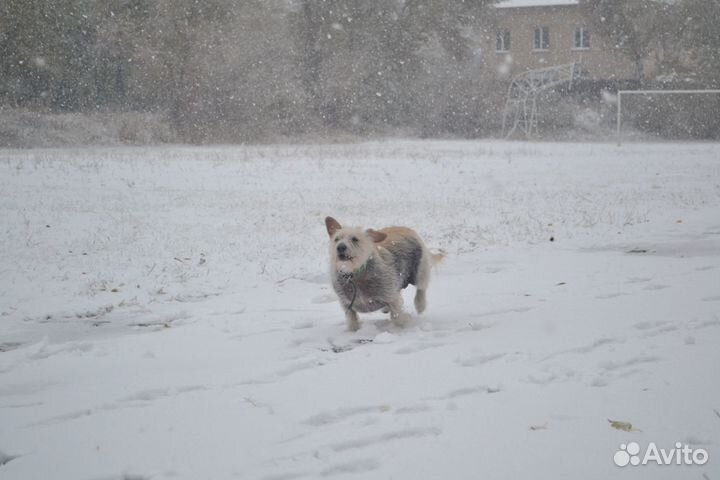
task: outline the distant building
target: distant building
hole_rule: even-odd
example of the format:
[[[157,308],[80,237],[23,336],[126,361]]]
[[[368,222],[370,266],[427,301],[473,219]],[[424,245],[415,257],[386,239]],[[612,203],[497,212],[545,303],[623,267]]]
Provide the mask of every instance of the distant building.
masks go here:
[[[626,80],[633,79],[635,71],[631,62],[625,55],[606,43],[608,42],[592,30],[592,23],[585,17],[586,13],[577,0],[505,0],[496,4],[496,28],[495,35],[485,49],[488,64],[495,67],[501,75],[514,75],[528,70],[576,62],[581,62],[590,80]]]

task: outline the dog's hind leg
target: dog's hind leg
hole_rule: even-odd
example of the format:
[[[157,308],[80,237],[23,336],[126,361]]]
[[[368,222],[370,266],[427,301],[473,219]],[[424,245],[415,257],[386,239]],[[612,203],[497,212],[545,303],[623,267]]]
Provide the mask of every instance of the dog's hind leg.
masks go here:
[[[414,300],[415,309],[418,313],[422,313],[426,308],[426,293],[429,282],[431,266],[430,258],[429,257],[430,253],[426,249],[423,253],[422,259],[419,263],[418,270],[416,276],[416,292]]]
[[[346,311],[346,319],[348,330],[353,331],[353,332],[359,330],[360,325],[357,313],[354,310],[348,309]]]
[[[426,291],[418,288],[415,295],[414,302],[415,308],[418,314],[423,313],[426,308]]]
[[[393,323],[399,326],[403,326],[407,324],[410,320],[410,315],[403,311],[403,301],[402,296],[399,291],[397,297],[393,301],[389,302],[387,306],[390,312],[391,319]]]

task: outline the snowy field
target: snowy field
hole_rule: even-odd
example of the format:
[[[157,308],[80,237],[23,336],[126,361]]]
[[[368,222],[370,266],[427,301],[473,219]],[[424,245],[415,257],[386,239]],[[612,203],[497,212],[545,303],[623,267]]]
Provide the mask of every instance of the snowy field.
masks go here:
[[[354,145],[126,149],[0,150],[0,479],[243,479],[276,480],[327,478],[378,479],[720,479],[720,144],[545,144],[490,142],[395,142]],[[402,330],[392,326],[382,313],[361,316],[362,330],[350,334],[328,281],[326,214],[345,223],[378,228],[399,223],[415,228],[432,248],[444,249],[450,255],[435,271],[428,293],[428,311]],[[627,441],[671,450],[677,442],[708,451],[709,462],[702,466],[615,466],[612,455]],[[613,428],[608,419],[632,423],[632,432]]]

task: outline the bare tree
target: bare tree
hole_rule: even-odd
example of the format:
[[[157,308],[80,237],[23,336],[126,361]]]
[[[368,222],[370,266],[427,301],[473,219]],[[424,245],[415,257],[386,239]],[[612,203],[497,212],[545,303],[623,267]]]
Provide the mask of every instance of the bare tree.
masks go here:
[[[330,0],[322,2],[298,0],[294,5],[293,26],[302,49],[298,58],[303,84],[314,103],[317,114],[328,124],[357,128],[370,125],[406,125],[417,111],[417,101],[431,102],[426,98],[420,99],[411,88],[418,78],[428,74],[423,49],[438,48],[451,59],[466,60],[470,55],[468,28],[481,19],[488,1],[467,2],[460,0],[437,2],[426,0],[391,1],[371,0],[360,2],[349,0]]]
[[[679,25],[675,30],[676,34],[675,40],[679,40],[680,47],[676,53],[686,71],[695,76],[703,86],[718,88],[720,84],[720,22],[720,2],[704,0],[686,0],[680,3],[676,18]]]
[[[645,78],[643,61],[648,58],[657,46],[661,33],[661,27],[664,16],[669,10],[672,4],[659,0],[582,0],[582,4],[586,11],[586,15],[593,23],[593,27],[603,36],[608,39],[611,46],[626,55],[633,62],[636,80],[643,82]]]

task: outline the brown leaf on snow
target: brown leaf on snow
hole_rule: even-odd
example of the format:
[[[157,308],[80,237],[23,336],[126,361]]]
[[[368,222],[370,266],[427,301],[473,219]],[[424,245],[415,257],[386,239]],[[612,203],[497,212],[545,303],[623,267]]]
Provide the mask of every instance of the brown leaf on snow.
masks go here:
[[[622,431],[630,432],[637,431],[641,431],[641,430],[634,428],[630,422],[626,422],[608,419],[608,423],[609,422],[611,427]]]

